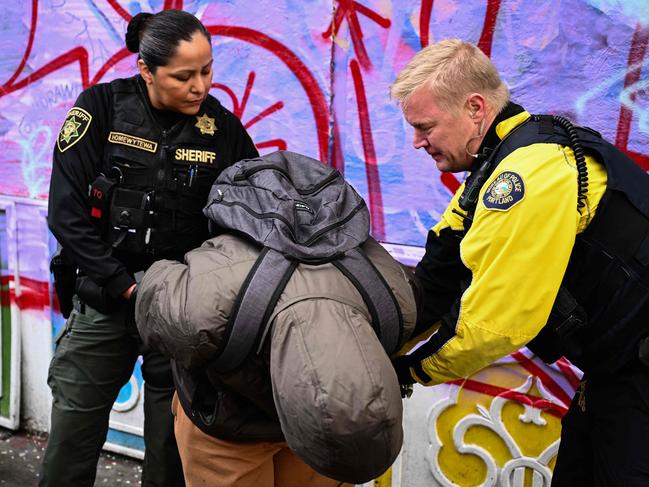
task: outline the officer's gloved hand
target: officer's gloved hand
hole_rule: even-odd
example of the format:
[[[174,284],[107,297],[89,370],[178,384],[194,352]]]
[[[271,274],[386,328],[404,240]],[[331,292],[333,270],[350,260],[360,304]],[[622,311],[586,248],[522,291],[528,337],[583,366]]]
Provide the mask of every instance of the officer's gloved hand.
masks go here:
[[[410,368],[413,364],[412,358],[406,355],[395,358],[392,360],[392,364],[395,370],[400,385],[402,398],[410,397],[413,390],[413,385],[416,381],[413,377],[410,371]]]
[[[108,314],[115,311],[115,310],[118,305],[117,300],[110,296],[105,288],[97,285],[93,280],[86,276],[79,276],[76,281],[76,293],[82,302],[99,312],[104,314]]]

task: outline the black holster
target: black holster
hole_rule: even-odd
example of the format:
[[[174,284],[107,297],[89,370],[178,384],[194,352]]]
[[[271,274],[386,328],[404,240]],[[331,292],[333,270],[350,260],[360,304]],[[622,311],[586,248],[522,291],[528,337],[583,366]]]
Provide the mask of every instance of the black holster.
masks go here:
[[[528,348],[547,363],[552,363],[559,359],[568,350],[581,353],[581,348],[577,338],[580,332],[586,328],[588,323],[588,317],[584,309],[564,286],[561,286],[546,324],[539,334],[527,344]]]
[[[569,291],[563,286],[561,286],[556,297],[548,322],[553,327],[560,339],[564,340],[568,339],[585,328],[587,324],[588,320],[586,312]]]
[[[73,308],[73,302],[72,298],[75,293],[75,287],[77,275],[77,267],[64,249],[59,247],[59,248],[50,261],[50,271],[53,276],[55,290],[59,304],[59,308],[64,318],[68,318]]]
[[[639,346],[639,358],[640,362],[644,364],[645,366],[649,367],[649,336],[640,341]]]

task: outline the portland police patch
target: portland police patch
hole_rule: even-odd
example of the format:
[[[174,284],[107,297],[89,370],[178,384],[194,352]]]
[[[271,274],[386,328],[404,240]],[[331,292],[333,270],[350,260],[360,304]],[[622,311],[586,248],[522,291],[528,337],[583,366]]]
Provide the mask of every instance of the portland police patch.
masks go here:
[[[523,199],[525,191],[523,179],[516,172],[506,171],[499,174],[496,178],[487,188],[483,197],[483,204],[487,209],[499,211],[507,211]]]
[[[63,152],[71,147],[79,141],[85,134],[92,120],[92,116],[84,109],[77,107],[73,107],[68,113],[57,139],[57,145],[60,152]]]

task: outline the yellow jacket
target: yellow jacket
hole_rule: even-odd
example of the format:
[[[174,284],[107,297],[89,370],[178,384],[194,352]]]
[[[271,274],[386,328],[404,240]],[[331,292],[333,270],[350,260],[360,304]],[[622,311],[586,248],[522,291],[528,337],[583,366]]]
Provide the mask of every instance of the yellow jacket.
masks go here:
[[[425,255],[417,269],[420,278],[446,290],[450,297],[454,291],[459,297],[450,309],[429,311],[427,324],[428,342],[417,346],[417,365],[409,369],[413,378],[427,386],[469,376],[498,359],[523,347],[536,336],[546,323],[567,267],[576,236],[586,228],[594,215],[606,187],[606,169],[591,157],[586,157],[589,184],[586,209],[580,214],[577,210],[577,172],[571,148],[555,144],[541,143],[516,149],[501,161],[481,189],[472,225],[465,235],[458,200],[464,188],[460,187],[438,223],[430,232]],[[446,273],[439,271],[451,241],[457,242],[461,264],[466,272],[468,287],[444,282]],[[528,112],[522,112],[498,123],[494,130],[500,140],[531,116]],[[448,279],[456,280],[459,272],[448,272]],[[407,346],[411,349],[417,344],[415,339]],[[444,238],[446,243],[441,245],[435,241]],[[439,303],[433,303],[431,308],[440,307]],[[431,293],[423,297],[425,303]]]

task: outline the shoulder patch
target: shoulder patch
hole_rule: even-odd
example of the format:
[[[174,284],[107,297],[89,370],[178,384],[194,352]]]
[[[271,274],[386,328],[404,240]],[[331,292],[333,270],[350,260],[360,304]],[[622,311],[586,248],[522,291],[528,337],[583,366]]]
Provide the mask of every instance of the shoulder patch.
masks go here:
[[[73,107],[68,113],[57,138],[57,146],[60,152],[64,152],[84,137],[93,117],[84,109],[77,107]]]
[[[506,171],[499,174],[491,183],[487,188],[483,197],[483,204],[487,209],[499,211],[507,211],[521,201],[524,197],[525,189],[523,180],[519,174],[510,171]]]

